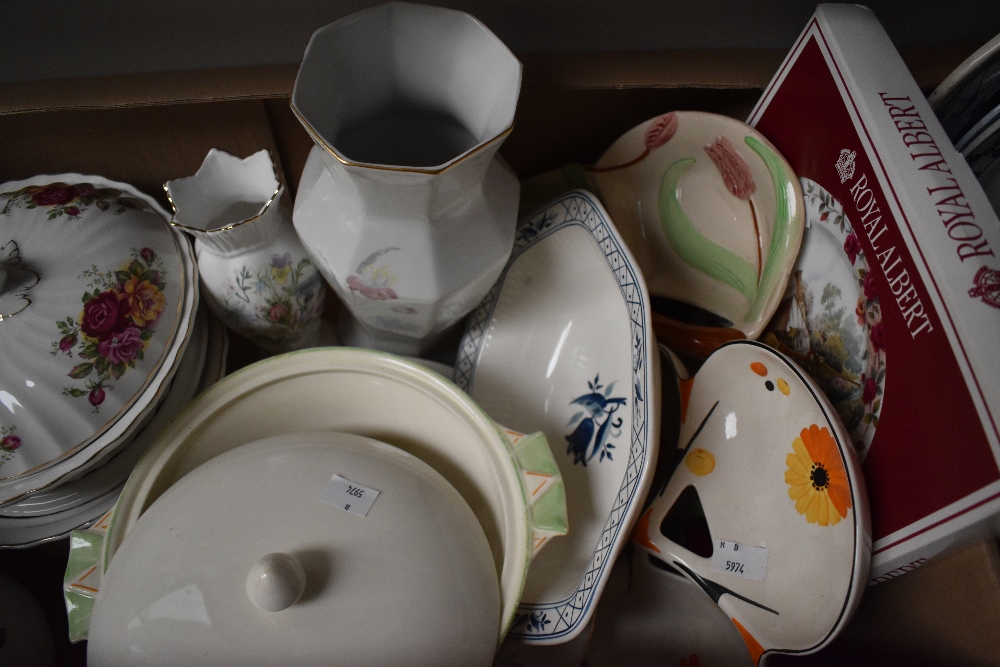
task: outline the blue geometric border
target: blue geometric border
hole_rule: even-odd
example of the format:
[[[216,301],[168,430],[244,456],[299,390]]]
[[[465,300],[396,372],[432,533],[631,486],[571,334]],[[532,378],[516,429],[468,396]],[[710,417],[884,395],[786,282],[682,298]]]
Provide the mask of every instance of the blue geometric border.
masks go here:
[[[522,253],[539,241],[572,226],[585,227],[603,252],[630,314],[632,375],[632,422],[631,445],[626,471],[611,511],[601,533],[591,558],[574,594],[563,600],[520,605],[509,635],[526,642],[557,643],[571,639],[586,625],[603,588],[613,562],[628,536],[620,534],[627,520],[638,508],[637,487],[647,470],[652,446],[648,425],[648,401],[650,375],[647,365],[647,355],[653,353],[646,326],[647,306],[646,288],[619,236],[600,204],[587,191],[573,191],[562,196],[524,220],[518,227],[510,260],[499,279],[472,315],[459,348],[454,377],[456,385],[471,393],[484,338],[489,329],[496,303],[510,267]]]

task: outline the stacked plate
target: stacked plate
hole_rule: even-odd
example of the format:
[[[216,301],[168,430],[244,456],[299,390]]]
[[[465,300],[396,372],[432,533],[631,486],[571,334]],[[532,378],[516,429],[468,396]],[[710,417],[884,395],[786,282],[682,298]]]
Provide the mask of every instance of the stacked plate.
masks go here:
[[[968,162],[987,195],[994,209],[1000,211],[1000,123],[1000,35],[999,34],[968,58],[939,85],[928,99],[949,137]]]
[[[112,503],[137,456],[145,432],[169,405],[176,411],[192,396],[204,367],[209,338],[206,322],[196,332],[197,276],[194,257],[187,239],[169,228],[164,210],[153,200],[127,185],[92,176],[64,173],[0,185],[0,407],[0,545],[23,546],[61,535],[101,515]]]

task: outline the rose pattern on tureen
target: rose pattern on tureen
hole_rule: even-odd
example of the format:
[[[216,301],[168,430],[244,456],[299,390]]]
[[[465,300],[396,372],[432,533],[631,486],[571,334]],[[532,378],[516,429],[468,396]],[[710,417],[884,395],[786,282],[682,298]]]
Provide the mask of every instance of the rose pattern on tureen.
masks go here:
[[[30,209],[41,207],[49,207],[48,218],[50,220],[63,216],[73,219],[79,218],[80,214],[92,205],[103,211],[114,209],[114,213],[122,213],[130,209],[147,209],[147,205],[139,199],[128,196],[114,188],[97,188],[88,183],[69,184],[58,182],[42,186],[31,185],[10,194],[2,213],[7,213],[11,207]]]
[[[612,460],[612,450],[616,447],[610,439],[620,435],[623,419],[619,416],[615,418],[614,413],[626,404],[627,399],[623,397],[611,397],[616,383],[612,382],[606,387],[600,384],[599,373],[592,381],[588,381],[590,392],[582,395],[571,401],[571,405],[580,405],[584,410],[574,414],[567,423],[567,428],[575,426],[573,432],[565,437],[567,444],[567,454],[573,454],[573,463],[586,465],[595,455],[600,454],[598,461]]]
[[[55,322],[62,337],[52,343],[51,355],[62,354],[80,361],[66,373],[71,379],[85,381],[84,387],[72,386],[63,388],[63,394],[77,398],[86,396],[97,413],[105,399],[107,391],[113,389],[112,383],[143,360],[144,352],[154,333],[154,326],[167,305],[164,293],[167,277],[162,263],[151,248],[133,249],[131,259],[115,270],[103,271],[94,266],[84,271],[79,278],[89,281],[82,297],[83,307],[76,319],[71,316]]]
[[[15,434],[16,426],[12,426],[6,427],[0,426],[0,467],[12,459],[15,453],[22,444],[21,438]]]

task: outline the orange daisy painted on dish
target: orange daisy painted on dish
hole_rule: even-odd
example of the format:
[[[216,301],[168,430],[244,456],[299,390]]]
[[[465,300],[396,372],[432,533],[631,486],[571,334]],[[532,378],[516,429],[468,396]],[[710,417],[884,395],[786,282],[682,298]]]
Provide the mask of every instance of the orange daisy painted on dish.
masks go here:
[[[845,465],[837,445],[827,428],[814,424],[803,430],[792,444],[794,452],[787,455],[784,479],[789,486],[788,495],[795,503],[796,510],[805,516],[809,523],[816,523],[821,526],[836,525],[842,518],[846,518],[848,510],[852,507],[851,494]]]

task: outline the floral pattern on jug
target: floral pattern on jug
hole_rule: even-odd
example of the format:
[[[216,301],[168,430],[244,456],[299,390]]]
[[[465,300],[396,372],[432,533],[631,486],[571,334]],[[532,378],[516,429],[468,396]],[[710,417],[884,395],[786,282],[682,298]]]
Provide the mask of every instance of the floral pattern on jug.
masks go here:
[[[226,326],[236,331],[252,331],[261,336],[261,331],[270,331],[271,337],[293,339],[300,335],[303,324],[316,320],[321,316],[323,287],[320,274],[314,269],[309,259],[303,257],[293,264],[291,253],[287,252],[282,254],[273,254],[269,265],[253,267],[243,265],[234,270],[234,281],[224,290],[221,317]]]
[[[568,444],[566,454],[573,454],[573,463],[585,465],[599,453],[598,461],[613,460],[613,451],[615,446],[611,439],[620,435],[623,422],[621,417],[614,418],[614,413],[628,402],[625,397],[611,397],[616,383],[612,382],[606,387],[601,384],[598,374],[593,381],[588,382],[590,392],[582,395],[572,401],[571,405],[580,405],[584,410],[573,414],[566,427],[576,426],[573,432],[565,437]]]
[[[325,297],[325,285],[321,275],[303,247],[292,225],[290,211],[282,200],[284,186],[280,184],[269,151],[263,150],[243,159],[212,148],[194,176],[169,181],[164,185],[174,209],[172,224],[194,237],[203,294],[211,310],[230,329],[270,352],[280,352],[313,346],[319,342],[320,321]]]
[[[15,434],[16,426],[12,426],[6,427],[0,426],[0,467],[12,459],[16,451],[21,447],[22,443],[21,438]]]
[[[83,308],[75,321],[71,316],[55,322],[61,337],[52,343],[51,355],[61,354],[81,360],[67,373],[70,378],[86,381],[84,387],[72,386],[63,388],[63,394],[76,398],[87,396],[96,413],[105,399],[107,390],[113,389],[113,383],[144,359],[144,353],[155,332],[153,327],[167,306],[165,291],[167,274],[152,248],[133,249],[131,259],[115,270],[102,271],[95,266],[84,271],[80,278],[89,280],[82,298]]]

